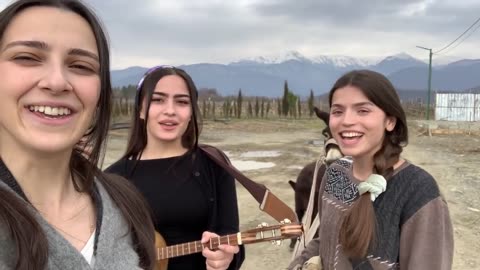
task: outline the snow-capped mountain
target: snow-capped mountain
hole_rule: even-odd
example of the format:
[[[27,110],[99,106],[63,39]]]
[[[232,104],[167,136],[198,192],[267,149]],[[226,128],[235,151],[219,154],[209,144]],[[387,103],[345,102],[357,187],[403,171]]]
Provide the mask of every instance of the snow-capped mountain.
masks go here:
[[[300,53],[296,51],[287,51],[286,53],[282,54],[278,54],[262,56],[258,56],[247,58],[242,59],[238,61],[231,63],[232,64],[280,64],[287,61],[292,60],[298,61],[301,62],[311,62],[311,60],[307,58]]]
[[[358,68],[365,67],[374,66],[383,61],[392,61],[396,60],[407,61],[417,60],[406,53],[401,53],[394,55],[385,57],[385,56],[358,57],[354,57],[342,55],[320,55],[311,57],[307,57],[297,51],[289,51],[285,53],[265,56],[259,56],[241,59],[241,60],[231,63],[231,65],[240,65],[245,64],[249,65],[256,64],[280,64],[289,61],[295,61],[312,64],[328,65],[342,69],[352,67]]]
[[[282,54],[247,58],[228,64],[194,64],[180,66],[192,76],[198,88],[216,88],[222,95],[235,95],[240,87],[245,95],[253,95],[274,97],[283,95],[283,81],[288,80],[290,89],[295,93],[307,97],[311,88],[318,94],[325,93],[341,75],[350,70],[363,68],[377,71],[387,76],[398,89],[424,90],[427,84],[428,64],[405,53],[401,53],[389,56],[379,57],[360,58],[337,55],[324,55],[307,57],[296,51],[290,51]],[[432,88],[442,90],[457,90],[468,89],[480,85],[480,61],[464,59],[447,65],[435,66],[436,60],[434,57],[434,66],[432,76]],[[145,68],[136,67],[112,72],[112,81],[114,86],[121,86],[129,84],[135,84],[145,71]]]
[[[348,56],[338,55],[319,55],[321,56],[316,56],[312,58],[313,62],[321,64],[327,64],[332,65],[336,67],[342,68],[354,66],[362,67],[366,67],[371,65],[375,65],[383,59],[380,57],[371,57],[357,58]]]

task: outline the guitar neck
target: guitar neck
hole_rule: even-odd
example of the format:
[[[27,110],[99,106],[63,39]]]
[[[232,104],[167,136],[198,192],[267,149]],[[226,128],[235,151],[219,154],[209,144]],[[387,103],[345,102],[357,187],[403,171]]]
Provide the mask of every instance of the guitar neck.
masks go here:
[[[214,238],[211,238],[209,242],[205,243],[201,243],[201,241],[196,241],[180,244],[159,248],[156,249],[157,255],[157,260],[161,260],[171,258],[192,254],[201,252],[206,247],[212,250],[218,249],[218,246],[223,244],[228,245],[242,245],[241,233],[237,233],[235,234],[227,235]]]

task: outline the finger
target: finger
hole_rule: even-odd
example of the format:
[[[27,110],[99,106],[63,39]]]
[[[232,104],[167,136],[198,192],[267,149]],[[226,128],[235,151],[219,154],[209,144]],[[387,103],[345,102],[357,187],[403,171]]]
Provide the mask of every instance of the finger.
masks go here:
[[[211,238],[218,237],[220,237],[216,234],[211,232],[205,231],[202,235],[201,242],[204,243],[208,242]]]
[[[225,260],[230,261],[232,260],[235,253],[235,249],[231,250],[229,247],[229,251],[217,250],[213,251],[208,249],[209,248],[206,248],[202,250],[202,255],[208,260],[214,261],[218,261]]]
[[[215,251],[213,251],[208,248],[204,248],[202,251],[202,255],[208,260],[217,260],[221,258],[221,255]]]
[[[221,245],[217,248],[221,251],[231,254],[237,254],[239,251],[240,250],[238,246],[225,245]]]
[[[208,260],[206,261],[207,269],[210,270],[223,270],[227,269],[230,263],[230,261],[228,260]]]

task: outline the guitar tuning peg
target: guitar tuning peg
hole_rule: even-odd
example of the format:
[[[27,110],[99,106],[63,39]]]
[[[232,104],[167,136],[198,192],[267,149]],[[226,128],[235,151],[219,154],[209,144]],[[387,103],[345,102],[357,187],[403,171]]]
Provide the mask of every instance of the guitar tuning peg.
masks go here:
[[[286,219],[283,220],[279,223],[284,224],[288,224],[292,223],[291,220],[286,218]]]

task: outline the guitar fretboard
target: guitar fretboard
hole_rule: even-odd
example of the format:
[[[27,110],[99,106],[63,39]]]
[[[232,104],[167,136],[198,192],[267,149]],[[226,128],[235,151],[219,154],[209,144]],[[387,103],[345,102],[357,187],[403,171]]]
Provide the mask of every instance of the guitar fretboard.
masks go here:
[[[241,237],[240,233],[236,234],[229,235],[213,238],[211,238],[209,242],[203,244],[201,241],[197,241],[180,244],[161,248],[157,248],[157,260],[167,259],[170,258],[197,253],[202,251],[205,247],[207,247],[213,250],[217,249],[219,245],[223,244],[228,245],[238,245],[238,238]]]

